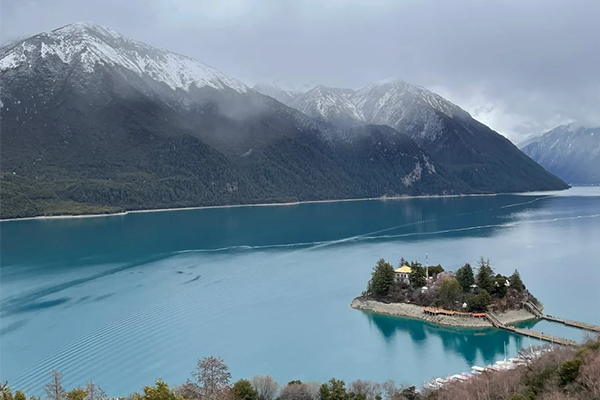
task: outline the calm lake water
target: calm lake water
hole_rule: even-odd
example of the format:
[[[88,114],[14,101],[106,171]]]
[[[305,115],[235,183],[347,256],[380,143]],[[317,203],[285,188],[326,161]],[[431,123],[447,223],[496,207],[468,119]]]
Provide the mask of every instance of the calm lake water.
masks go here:
[[[372,315],[351,309],[348,304],[365,288],[373,265],[381,257],[397,264],[400,258],[423,261],[427,251],[431,262],[452,271],[467,261],[474,265],[480,254],[490,258],[496,271],[508,275],[517,267],[530,290],[543,302],[549,314],[600,324],[600,287],[600,188],[576,188],[560,193],[475,197],[346,202],[267,207],[245,207],[131,214],[109,217],[1,222],[0,380],[39,396],[52,368],[61,370],[68,388],[94,379],[111,397],[137,391],[160,376],[172,385],[184,382],[200,357],[210,355],[223,356],[236,380],[259,373],[271,373],[278,381],[342,379],[394,380],[419,385],[429,378],[468,371],[471,365],[484,365],[504,357],[504,342],[511,357],[519,347],[533,344],[531,340],[492,329],[474,330],[445,328],[413,320]],[[582,340],[583,332],[548,322],[528,323],[533,329]]]

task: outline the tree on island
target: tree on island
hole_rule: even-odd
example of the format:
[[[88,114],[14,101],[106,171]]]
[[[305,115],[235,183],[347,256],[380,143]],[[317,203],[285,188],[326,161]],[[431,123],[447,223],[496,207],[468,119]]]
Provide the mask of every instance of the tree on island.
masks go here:
[[[420,288],[426,285],[427,281],[426,282],[425,268],[422,267],[420,263],[412,262],[410,267],[411,269],[409,276],[410,285],[414,288]]]
[[[451,278],[447,278],[443,280],[440,290],[438,294],[438,299],[444,307],[450,308],[454,306],[455,302],[459,301],[463,293],[461,287],[459,283],[456,279]]]
[[[444,268],[439,264],[435,266],[429,266],[429,275],[430,277],[434,277],[434,279],[437,279],[438,274],[444,272]]]
[[[462,288],[463,292],[468,293],[471,287],[475,282],[474,273],[472,268],[468,262],[462,267],[457,270],[455,275],[457,280]]]
[[[493,295],[494,295],[500,298],[504,298],[507,295],[508,291],[508,285],[507,287],[508,278],[498,273],[494,279],[494,286]]]
[[[520,292],[524,290],[526,288],[522,280],[521,281],[520,273],[515,268],[515,270],[511,276],[509,277],[510,287]]]
[[[481,289],[478,294],[470,296],[467,302],[468,307],[469,311],[474,312],[486,312],[490,299],[490,295],[485,289]]]
[[[477,273],[476,282],[480,289],[487,290],[488,294],[493,292],[495,287],[495,279],[494,272],[490,264],[490,261],[480,257],[478,264],[479,268]]]
[[[366,294],[378,297],[384,297],[388,295],[394,284],[395,278],[395,274],[393,266],[381,258],[373,269],[372,277],[368,284],[367,290]]]

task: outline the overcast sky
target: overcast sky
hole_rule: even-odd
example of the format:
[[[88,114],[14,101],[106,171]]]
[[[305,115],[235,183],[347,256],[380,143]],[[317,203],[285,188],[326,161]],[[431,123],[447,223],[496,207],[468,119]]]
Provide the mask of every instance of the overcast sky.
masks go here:
[[[357,88],[381,79],[396,77],[425,86],[461,106],[478,119],[517,142],[527,134],[539,132],[573,120],[585,125],[600,125],[600,0],[365,0],[274,0],[270,1],[230,0],[0,0],[0,41],[4,43],[15,38],[50,30],[77,21],[89,21],[104,25],[132,38],[193,57],[249,84],[266,79],[290,85],[323,84],[328,86]]]

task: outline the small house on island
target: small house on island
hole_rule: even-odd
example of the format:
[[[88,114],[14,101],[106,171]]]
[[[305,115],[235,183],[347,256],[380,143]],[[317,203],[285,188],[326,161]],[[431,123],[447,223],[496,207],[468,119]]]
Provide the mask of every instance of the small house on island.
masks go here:
[[[409,279],[409,275],[412,271],[412,270],[409,266],[405,265],[403,265],[395,270],[395,277],[397,282],[408,284],[410,283]]]

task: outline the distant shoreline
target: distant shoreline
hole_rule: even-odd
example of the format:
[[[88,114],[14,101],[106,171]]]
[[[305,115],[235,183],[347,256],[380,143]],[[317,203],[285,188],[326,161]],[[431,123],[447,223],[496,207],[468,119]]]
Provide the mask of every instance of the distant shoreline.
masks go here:
[[[63,219],[125,216],[129,214],[165,212],[170,211],[183,211],[207,209],[216,209],[246,207],[289,206],[307,204],[343,202],[373,201],[404,200],[417,199],[440,198],[467,197],[483,197],[510,194],[515,193],[491,193],[487,194],[463,194],[441,195],[429,195],[385,197],[367,198],[345,199],[317,200],[301,201],[294,202],[278,203],[237,204],[229,205],[188,207],[153,209],[141,209],[112,213],[85,214],[71,215],[66,214],[56,215],[15,218],[6,218],[0,219],[0,222],[35,220]]]
[[[442,315],[434,316],[427,315],[423,311],[423,307],[418,305],[402,303],[386,303],[365,299],[361,297],[357,297],[352,302],[350,306],[354,309],[365,311],[377,314],[387,315],[421,320],[435,324],[454,327],[473,328],[492,328],[493,326],[486,318],[478,318]],[[524,310],[512,310],[496,315],[501,322],[508,325],[525,321],[536,319],[534,315]]]

